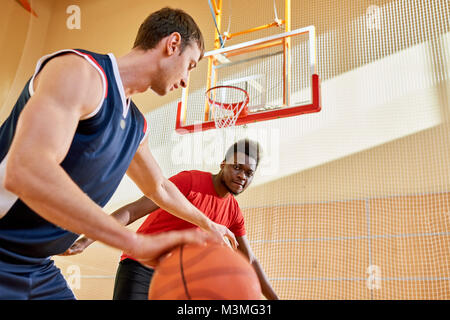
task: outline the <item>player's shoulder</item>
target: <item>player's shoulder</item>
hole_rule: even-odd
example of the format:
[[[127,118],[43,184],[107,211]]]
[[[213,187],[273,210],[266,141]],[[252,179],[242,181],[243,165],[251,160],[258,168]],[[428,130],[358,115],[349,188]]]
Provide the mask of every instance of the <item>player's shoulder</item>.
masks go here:
[[[97,70],[84,58],[72,52],[66,52],[50,59],[42,69],[40,73],[46,74],[50,78],[54,79],[55,84],[60,84],[60,86],[70,85],[72,93],[76,89],[80,89],[84,88],[88,89],[92,88],[92,85],[98,83],[100,88],[101,86],[100,78]]]
[[[239,204],[238,200],[237,200],[235,195],[231,194],[230,194],[228,198],[227,198],[231,207],[232,209],[233,207],[233,212],[238,215],[242,215],[242,211]]]
[[[62,67],[64,72],[68,72],[69,71],[80,74],[84,73],[89,74],[95,74],[95,70],[90,62],[83,56],[73,51],[68,51],[59,54],[50,59],[47,65],[59,66]]]
[[[211,174],[212,173],[208,172],[197,170],[189,170],[185,172],[189,172],[192,176],[196,176],[201,177],[210,176]]]
[[[191,185],[192,177],[191,172],[189,171],[180,171],[169,178],[169,180],[176,184],[178,187],[180,184],[185,185]]]
[[[240,210],[240,208],[239,203],[234,195],[230,195],[229,200],[230,198],[229,202],[230,201],[236,209]]]
[[[212,177],[212,174],[209,172],[202,171],[198,170],[190,170],[188,171],[187,171],[190,176],[192,180],[192,181],[197,182],[202,184],[206,182],[207,181],[211,181]]]
[[[176,174],[176,176],[196,177],[201,178],[211,176],[211,174],[212,173],[198,170],[183,170]]]
[[[174,178],[178,181],[183,181],[183,183],[188,184],[189,184],[191,189],[194,190],[203,190],[206,185],[207,187],[212,180],[212,174],[209,172],[202,171],[198,170],[186,170],[178,173]]]
[[[56,95],[60,92],[66,100],[77,101],[82,105],[96,107],[101,99],[103,93],[106,89],[106,85],[102,75],[94,66],[95,64],[84,56],[72,51],[68,51],[57,54],[46,61],[40,72],[36,77],[36,92],[40,89],[49,91]]]

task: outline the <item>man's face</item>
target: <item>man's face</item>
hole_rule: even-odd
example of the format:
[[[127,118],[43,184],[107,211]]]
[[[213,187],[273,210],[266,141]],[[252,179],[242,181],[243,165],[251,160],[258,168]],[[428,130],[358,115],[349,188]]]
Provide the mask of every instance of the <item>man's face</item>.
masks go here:
[[[176,47],[173,54],[165,61],[161,70],[159,80],[156,84],[152,86],[153,91],[160,95],[164,95],[180,87],[186,87],[190,71],[196,67],[200,58],[201,51],[196,43],[190,43],[184,47],[184,51],[180,54],[181,50],[181,46]]]
[[[230,192],[235,195],[237,195],[244,191],[250,184],[252,182],[256,168],[256,161],[253,157],[249,157],[244,153],[238,152],[234,154],[234,158],[226,159],[226,161],[222,162],[221,167],[223,173],[222,176],[222,182],[228,190]]]

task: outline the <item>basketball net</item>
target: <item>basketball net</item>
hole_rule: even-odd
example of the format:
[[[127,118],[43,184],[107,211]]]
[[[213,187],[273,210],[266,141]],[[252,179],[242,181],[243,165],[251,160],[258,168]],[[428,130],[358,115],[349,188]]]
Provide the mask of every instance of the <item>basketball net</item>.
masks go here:
[[[216,128],[218,129],[232,127],[234,126],[238,118],[248,115],[247,105],[249,101],[249,97],[248,92],[238,87],[230,86],[217,86],[209,89],[206,93],[206,97],[214,118]]]

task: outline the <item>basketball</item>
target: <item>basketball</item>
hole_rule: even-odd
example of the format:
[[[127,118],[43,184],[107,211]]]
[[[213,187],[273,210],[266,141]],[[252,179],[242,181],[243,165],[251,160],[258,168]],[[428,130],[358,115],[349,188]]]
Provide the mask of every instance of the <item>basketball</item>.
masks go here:
[[[214,244],[209,244],[205,246],[195,245],[185,245],[177,247],[166,257],[160,263],[156,269],[149,290],[149,300],[257,300],[261,298],[261,290],[258,278],[253,268],[243,255],[225,246]]]

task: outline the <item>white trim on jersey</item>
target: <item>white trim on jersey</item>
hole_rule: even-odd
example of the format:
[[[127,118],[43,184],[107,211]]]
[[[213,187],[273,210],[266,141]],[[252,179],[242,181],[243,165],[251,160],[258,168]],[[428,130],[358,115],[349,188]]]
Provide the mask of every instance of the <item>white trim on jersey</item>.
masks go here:
[[[0,215],[0,219],[4,217],[9,210],[14,204],[17,200],[18,196],[10,192],[4,188],[4,182],[6,170],[6,166],[8,155],[6,155],[0,164]]]
[[[123,110],[123,118],[127,118],[126,117],[128,113],[130,103],[130,99],[127,99],[125,93],[123,83],[121,79],[116,58],[115,58],[114,54],[110,53],[108,53],[109,58],[110,57],[112,64],[114,74],[118,89],[122,100]]]
[[[63,49],[47,55],[43,56],[38,62],[35,69],[35,72],[32,77],[29,86],[29,93],[31,97],[34,93],[34,79],[41,69],[42,64],[47,60],[52,57],[61,53],[67,52],[71,52],[76,54],[84,58],[100,73],[102,80],[103,87],[102,98],[100,102],[94,111],[89,114],[81,119],[82,120],[88,119],[94,116],[98,113],[101,108],[106,97],[107,83],[106,75],[104,73],[100,68],[88,55],[73,49]]]

